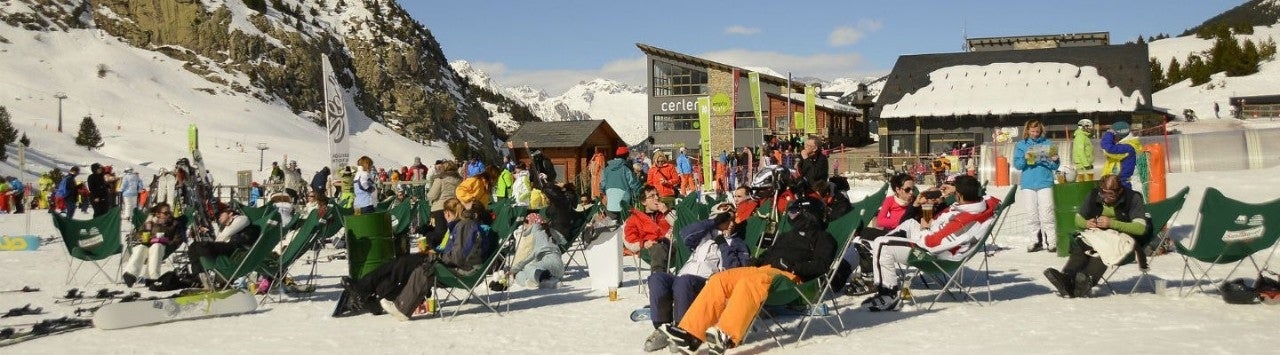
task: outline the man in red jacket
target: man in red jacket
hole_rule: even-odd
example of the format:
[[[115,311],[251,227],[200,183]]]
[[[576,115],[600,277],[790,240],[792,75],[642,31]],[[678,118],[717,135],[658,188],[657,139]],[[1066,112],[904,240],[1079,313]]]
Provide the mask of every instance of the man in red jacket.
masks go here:
[[[674,212],[663,203],[655,187],[647,184],[643,189],[643,196],[642,205],[645,210],[633,209],[625,224],[624,235],[626,247],[629,251],[637,253],[643,250],[648,250],[650,257],[651,272],[666,272],[668,263],[672,228],[672,223],[675,217]]]

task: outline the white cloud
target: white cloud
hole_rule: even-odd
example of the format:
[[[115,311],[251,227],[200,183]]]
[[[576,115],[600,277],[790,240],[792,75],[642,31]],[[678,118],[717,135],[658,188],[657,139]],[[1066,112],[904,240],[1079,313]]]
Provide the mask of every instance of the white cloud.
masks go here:
[[[790,71],[794,77],[815,77],[829,80],[837,78],[859,78],[885,75],[886,71],[868,69],[862,55],[858,53],[834,53],[807,55],[798,55],[767,51],[757,51],[742,49],[729,49],[700,53],[689,53],[695,56],[739,67],[768,68],[785,75]],[[601,78],[610,79],[638,86],[646,86],[646,58],[637,52],[637,57],[615,60],[595,69],[570,70],[565,69],[525,71],[511,70],[501,63],[472,63],[477,67],[486,69],[498,84],[504,86],[518,86],[525,85],[543,90],[550,95],[558,95],[580,82]],[[499,71],[489,71],[488,68],[497,68]]]
[[[834,29],[830,34],[828,40],[828,44],[833,47],[839,47],[851,45],[857,43],[869,33],[877,31],[882,27],[882,22],[878,20],[860,19],[856,25],[850,26],[841,26]]]
[[[758,34],[762,31],[758,28],[755,28],[738,25],[727,27],[724,31],[725,34],[736,35],[753,35]]]

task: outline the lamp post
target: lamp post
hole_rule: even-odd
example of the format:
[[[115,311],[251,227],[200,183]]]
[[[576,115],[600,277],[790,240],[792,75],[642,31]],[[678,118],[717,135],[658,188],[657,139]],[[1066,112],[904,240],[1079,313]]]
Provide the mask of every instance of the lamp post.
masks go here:
[[[260,150],[260,154],[259,171],[263,171],[263,162],[264,158],[265,150],[269,149],[267,143],[262,142],[264,143],[258,143],[257,145],[257,149]]]
[[[860,110],[865,124],[869,133],[872,128],[872,121],[869,109],[874,106],[873,95],[870,95],[865,83],[859,83],[850,104]],[[876,120],[880,142],[886,142],[887,135],[887,125],[880,120]],[[885,145],[881,144],[883,153]],[[865,136],[862,138],[868,138]]]
[[[54,97],[59,100],[58,108],[59,106],[58,113],[58,121],[57,132],[61,133],[63,131],[62,118],[62,101],[67,98],[66,94],[62,92],[57,92]]]

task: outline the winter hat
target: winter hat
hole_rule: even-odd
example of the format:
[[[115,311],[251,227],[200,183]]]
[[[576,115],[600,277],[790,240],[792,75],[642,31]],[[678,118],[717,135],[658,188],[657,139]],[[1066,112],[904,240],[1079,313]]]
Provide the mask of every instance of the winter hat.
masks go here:
[[[731,214],[735,213],[735,205],[730,202],[721,202],[713,207],[708,215],[708,219],[715,219],[716,215],[727,213]]]
[[[127,168],[126,168],[123,172],[127,174],[134,173],[134,169],[131,167]]]
[[[1082,119],[1078,121],[1078,126],[1085,127],[1091,127],[1093,126],[1093,122],[1089,119]]]
[[[90,169],[92,172],[96,172],[102,167],[101,165],[97,163],[93,163],[92,165],[91,163]]]
[[[1130,127],[1128,123],[1124,121],[1118,121],[1111,126],[1111,130],[1117,134],[1122,136],[1130,134]]]
[[[545,221],[542,217],[542,216],[537,213],[530,213],[525,216],[525,221],[534,224],[541,224],[545,223]]]
[[[476,161],[471,163],[467,167],[467,177],[477,176],[484,173],[485,167],[482,162]]]
[[[627,147],[623,146],[616,149],[615,155],[619,157],[624,157],[628,155],[629,151]]]

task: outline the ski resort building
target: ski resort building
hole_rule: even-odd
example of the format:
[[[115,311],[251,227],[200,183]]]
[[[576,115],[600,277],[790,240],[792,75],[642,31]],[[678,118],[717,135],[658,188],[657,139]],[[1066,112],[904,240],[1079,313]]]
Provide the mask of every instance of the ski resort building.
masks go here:
[[[1154,112],[1151,100],[1152,89],[1146,43],[1120,45],[1066,46],[1035,49],[983,51],[899,56],[871,113],[878,121],[880,152],[885,155],[910,156],[927,156],[946,151],[961,143],[977,146],[990,141],[998,128],[1016,140],[1025,121],[1035,119],[1045,122],[1050,138],[1065,138],[1080,119],[1087,118],[1102,126],[1121,120],[1158,124],[1164,117]]]
[[[524,148],[527,142],[529,150],[539,149],[553,164],[557,174],[557,182],[577,182],[573,180],[586,171],[590,159],[596,151],[607,152],[606,157],[611,157],[615,148],[626,145],[606,120],[583,120],[579,121],[528,122],[521,125],[519,129],[508,138],[513,147],[512,151],[515,158],[530,164],[530,152]]]
[[[698,151],[700,140],[697,101],[699,97],[722,93],[734,99],[721,110],[713,103],[711,147],[713,151],[749,146],[759,146],[775,136],[784,137],[804,133],[794,127],[794,112],[803,114],[805,105],[804,83],[789,82],[786,78],[759,72],[759,86],[762,115],[760,123],[756,121],[748,76],[750,70],[664,49],[637,43],[637,47],[647,56],[647,124],[654,146],[670,148],[683,147]],[[861,146],[869,143],[869,132],[862,113],[858,108],[825,98],[817,98],[815,102],[816,134],[825,137],[831,145]]]

